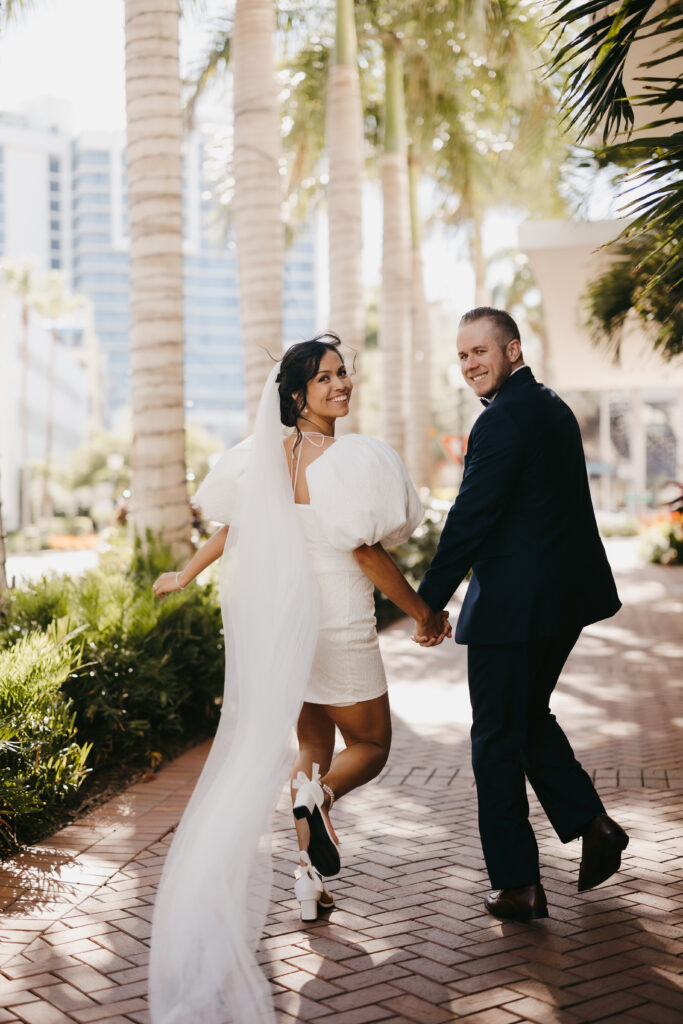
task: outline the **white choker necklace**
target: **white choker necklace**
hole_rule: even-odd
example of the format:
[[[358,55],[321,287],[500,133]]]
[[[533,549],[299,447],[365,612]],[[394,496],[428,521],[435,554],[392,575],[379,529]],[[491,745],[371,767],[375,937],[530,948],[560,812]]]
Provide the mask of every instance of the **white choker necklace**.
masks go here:
[[[310,443],[317,447],[322,448],[325,443],[325,439],[330,437],[332,435],[327,435],[321,432],[308,432],[300,431],[302,437],[308,439]],[[312,440],[313,436],[320,438],[320,442]]]

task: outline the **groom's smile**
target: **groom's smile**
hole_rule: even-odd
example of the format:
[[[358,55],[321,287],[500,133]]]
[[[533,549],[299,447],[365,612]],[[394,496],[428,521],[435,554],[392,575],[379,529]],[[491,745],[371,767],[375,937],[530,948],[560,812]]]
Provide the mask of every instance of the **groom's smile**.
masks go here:
[[[492,398],[517,366],[522,365],[521,348],[518,340],[499,337],[500,329],[492,320],[482,318],[462,326],[458,333],[458,353],[462,374],[467,383],[479,398]]]

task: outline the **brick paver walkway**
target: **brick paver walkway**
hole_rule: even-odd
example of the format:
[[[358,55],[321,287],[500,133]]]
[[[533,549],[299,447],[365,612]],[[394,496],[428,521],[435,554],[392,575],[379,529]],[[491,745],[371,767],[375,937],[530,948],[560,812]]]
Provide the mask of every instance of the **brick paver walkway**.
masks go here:
[[[683,707],[683,570],[635,566],[629,542],[610,543],[625,607],[615,619],[586,630],[567,667],[554,706],[587,769],[593,772],[606,806],[632,835],[620,875],[582,897],[575,892],[580,844],[562,847],[532,800],[552,918],[529,925],[497,922],[482,912],[481,898],[487,887],[479,843],[469,753],[464,651],[450,643],[428,652],[413,647],[402,623],[382,634],[397,728],[389,765],[377,782],[339,802],[333,818],[343,841],[343,873],[331,885],[339,904],[328,920],[302,927],[292,895],[292,872],[296,857],[285,792],[275,819],[275,878],[273,901],[260,952],[272,980],[281,1023],[325,1020],[325,1024],[407,1024],[619,1021],[683,1022],[683,899],[680,813],[683,808]],[[206,746],[188,753],[156,775],[0,869],[0,898],[6,910],[0,923],[0,1023],[50,1024],[147,1022],[146,967],[153,898],[170,836],[203,762]]]

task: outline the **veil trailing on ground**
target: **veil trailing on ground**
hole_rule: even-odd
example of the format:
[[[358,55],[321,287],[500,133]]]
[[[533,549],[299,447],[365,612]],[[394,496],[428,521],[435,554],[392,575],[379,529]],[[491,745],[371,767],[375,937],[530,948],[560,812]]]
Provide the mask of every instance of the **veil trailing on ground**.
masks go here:
[[[226,650],[226,682],[221,721],[207,762],[179,826],[167,858],[154,910],[150,972],[150,997],[152,1024],[274,1024],[275,1019],[267,982],[253,956],[264,924],[271,890],[271,816],[287,774],[289,735],[301,705],[317,640],[319,601],[292,492],[282,439],[276,365],[268,378],[257,414],[249,463],[221,565],[221,594]]]

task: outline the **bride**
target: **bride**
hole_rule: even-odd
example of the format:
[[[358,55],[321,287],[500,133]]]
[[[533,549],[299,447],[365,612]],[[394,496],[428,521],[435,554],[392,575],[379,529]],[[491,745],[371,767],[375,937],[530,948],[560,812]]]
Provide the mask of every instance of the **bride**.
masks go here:
[[[222,555],[220,579],[226,651],[226,681],[221,720],[212,749],[168,854],[154,910],[150,975],[152,1024],[254,1024],[275,1021],[268,985],[253,956],[267,913],[271,883],[270,823],[283,783],[291,727],[296,724],[298,751],[290,777],[299,853],[295,889],[304,922],[335,905],[320,877],[340,872],[339,841],[329,818],[334,801],[378,775],[387,760],[391,738],[390,710],[374,615],[374,585],[416,621],[416,633],[438,643],[451,634],[446,612],[435,614],[411,588],[383,547],[406,540],[422,519],[423,509],[399,456],[386,444],[358,434],[334,438],[336,420],[348,414],[352,388],[335,334],[328,333],[291,347],[268,377],[251,437],[224,454],[199,488],[195,500],[206,518],[225,524],[179,572],[163,573],[153,584],[157,597],[185,587],[207,566]],[[333,757],[336,728],[343,737],[345,748]],[[294,429],[283,438],[282,425]]]

